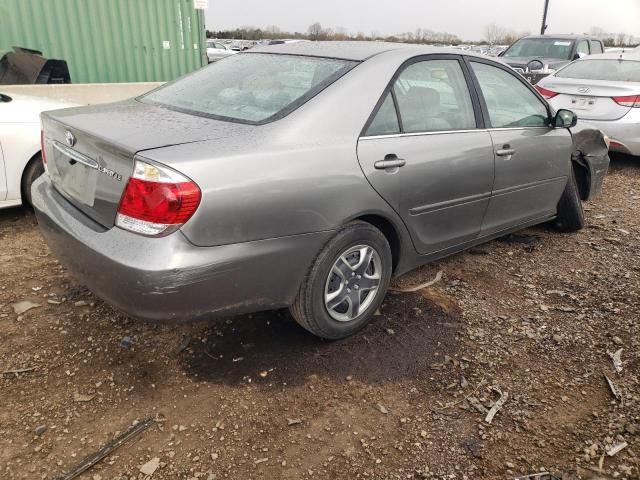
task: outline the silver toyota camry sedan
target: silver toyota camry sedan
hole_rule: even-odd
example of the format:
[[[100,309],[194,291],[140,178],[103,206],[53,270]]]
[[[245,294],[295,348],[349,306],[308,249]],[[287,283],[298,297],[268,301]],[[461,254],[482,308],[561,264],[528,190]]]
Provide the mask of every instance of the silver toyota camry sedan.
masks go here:
[[[380,43],[319,42],[263,47],[229,57],[137,99],[105,105],[43,113],[43,157],[47,172],[32,186],[33,201],[40,227],[52,251],[77,278],[108,303],[135,317],[156,321],[177,321],[287,307],[302,326],[322,338],[337,339],[355,333],[369,322],[385,296],[391,278],[418,266],[530,225],[553,220],[562,231],[575,231],[584,225],[582,202],[599,192],[609,162],[603,136],[593,132],[577,142],[570,130],[576,118],[570,110],[553,111],[543,97],[506,65],[483,57],[449,50]]]

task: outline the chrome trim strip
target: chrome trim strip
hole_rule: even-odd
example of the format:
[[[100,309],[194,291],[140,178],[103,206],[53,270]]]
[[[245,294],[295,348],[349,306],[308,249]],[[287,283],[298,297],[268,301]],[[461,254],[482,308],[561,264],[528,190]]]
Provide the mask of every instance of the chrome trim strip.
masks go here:
[[[492,128],[488,129],[489,132],[494,131],[512,131],[533,130],[539,130],[543,129],[548,130],[553,130],[554,128],[555,127],[547,126],[530,126],[528,127],[504,127]]]
[[[358,140],[371,140],[387,138],[399,138],[421,136],[425,136],[445,134],[467,133],[478,132],[507,131],[537,130],[544,129],[549,130],[553,127],[545,126],[533,126],[531,127],[506,127],[482,129],[453,130],[439,131],[425,132],[409,133],[391,134],[371,136],[361,136]]]
[[[446,134],[463,133],[482,132],[486,132],[486,129],[472,129],[468,130],[453,130],[439,131],[425,132],[409,133],[391,134],[371,136],[364,136],[360,137],[360,140],[369,140],[387,138],[400,138],[407,137],[424,136]]]
[[[78,152],[65,146],[57,141],[53,141],[52,143],[55,149],[57,149],[59,152],[75,161],[93,169],[98,169],[99,165],[97,161]]]

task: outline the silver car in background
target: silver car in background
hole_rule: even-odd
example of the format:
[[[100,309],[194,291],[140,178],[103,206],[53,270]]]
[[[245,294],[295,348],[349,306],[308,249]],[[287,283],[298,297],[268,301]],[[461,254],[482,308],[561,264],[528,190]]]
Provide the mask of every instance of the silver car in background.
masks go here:
[[[640,51],[625,53],[615,53],[591,56],[574,62],[542,80],[536,85],[536,89],[557,109],[571,109],[578,115],[580,122],[586,126],[599,129],[610,136],[610,150],[640,156]]]
[[[236,54],[237,52],[229,48],[221,42],[216,40],[208,39],[206,43],[207,45],[206,51],[209,63],[212,63],[232,55]]]
[[[418,266],[525,227],[552,220],[565,232],[584,227],[582,202],[599,192],[609,163],[602,135],[578,143],[570,131],[576,116],[568,110],[553,111],[534,88],[508,66],[483,56],[442,49],[373,42],[301,42],[263,47],[229,57],[136,99],[111,104],[43,113],[43,151],[48,173],[35,182],[32,192],[38,223],[53,253],[80,280],[105,301],[137,318],[176,321],[288,307],[296,320],[314,334],[331,339],[347,337],[367,325],[383,300],[391,278]]]

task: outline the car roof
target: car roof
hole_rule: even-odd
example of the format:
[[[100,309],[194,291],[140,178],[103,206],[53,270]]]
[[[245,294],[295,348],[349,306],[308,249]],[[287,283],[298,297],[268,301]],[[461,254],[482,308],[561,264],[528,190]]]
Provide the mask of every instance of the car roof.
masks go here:
[[[257,46],[245,53],[267,53],[323,57],[357,61],[363,61],[380,54],[392,51],[406,51],[408,55],[444,54],[442,53],[472,56],[482,56],[475,53],[444,47],[436,47],[402,43],[366,41],[324,41],[320,42],[308,42],[290,43],[268,46]]]
[[[596,60],[600,59],[615,60],[625,60],[640,61],[640,51],[635,51],[632,49],[626,51],[622,51],[590,55],[583,58],[578,61]]]
[[[580,39],[599,40],[598,38],[589,35],[569,34],[547,34],[543,35],[530,35],[521,38],[534,39],[544,39],[542,38],[557,39],[576,40]]]

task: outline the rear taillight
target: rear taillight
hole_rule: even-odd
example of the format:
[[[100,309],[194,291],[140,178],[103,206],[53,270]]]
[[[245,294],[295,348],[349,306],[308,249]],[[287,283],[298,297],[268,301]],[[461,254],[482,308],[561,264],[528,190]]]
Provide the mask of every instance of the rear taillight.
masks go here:
[[[536,85],[533,87],[546,99],[550,99],[558,95],[558,93],[544,88],[540,86]]]
[[[612,97],[613,101],[614,101],[620,105],[627,107],[640,108],[640,95],[633,95],[631,96],[624,96]]]
[[[41,155],[43,163],[46,169],[47,164],[45,148],[45,137],[44,132],[45,131],[41,130]]]
[[[116,225],[122,228],[139,234],[153,236],[166,235],[176,230],[190,219],[199,205],[201,198],[201,191],[195,183],[181,174],[167,167],[136,160],[133,174],[128,181],[119,206],[116,221]]]

